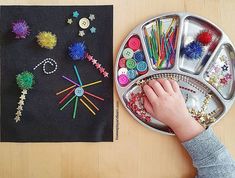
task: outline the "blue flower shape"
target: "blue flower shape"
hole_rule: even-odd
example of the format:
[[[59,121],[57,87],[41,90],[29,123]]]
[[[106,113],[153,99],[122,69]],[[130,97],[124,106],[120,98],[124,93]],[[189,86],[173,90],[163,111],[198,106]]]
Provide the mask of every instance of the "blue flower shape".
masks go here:
[[[76,61],[77,60],[83,60],[85,57],[87,48],[84,42],[76,42],[74,43],[70,46],[68,47],[69,51],[69,55],[72,59],[72,60]]]
[[[203,50],[202,45],[201,43],[197,41],[194,41],[190,43],[183,49],[184,54],[188,57],[186,58],[193,59],[198,59],[202,56]]]

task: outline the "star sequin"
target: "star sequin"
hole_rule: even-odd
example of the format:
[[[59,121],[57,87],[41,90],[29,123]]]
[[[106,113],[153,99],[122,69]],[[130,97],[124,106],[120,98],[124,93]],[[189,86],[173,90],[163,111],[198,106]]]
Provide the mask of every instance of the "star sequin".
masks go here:
[[[97,62],[97,60],[93,59],[92,62],[92,63],[94,66]]]
[[[220,79],[220,83],[224,84],[225,86],[227,84],[227,80],[225,78],[221,78],[223,79]]]
[[[225,75],[225,78],[228,80],[232,78],[232,75],[228,73],[228,74]]]
[[[89,18],[91,21],[95,20],[95,15],[94,14],[90,14],[89,17]]]
[[[95,27],[91,27],[90,30],[91,33],[96,33],[96,28]]]
[[[103,74],[104,77],[108,77],[109,73],[106,72],[106,70]]]
[[[98,69],[102,66],[100,65],[102,64],[96,63],[95,67]]]
[[[22,90],[21,94],[22,93],[24,95],[28,94],[27,93],[27,90]]]
[[[78,11],[74,11],[73,13],[73,17],[76,18],[78,18],[79,14]]]
[[[70,17],[68,20],[67,18],[67,23],[70,24],[74,23],[73,22],[73,21]]]
[[[221,67],[223,71],[227,71],[228,70],[228,66],[226,65],[224,65]]]
[[[85,34],[84,30],[80,30],[82,31],[79,31],[79,36],[83,37]]]

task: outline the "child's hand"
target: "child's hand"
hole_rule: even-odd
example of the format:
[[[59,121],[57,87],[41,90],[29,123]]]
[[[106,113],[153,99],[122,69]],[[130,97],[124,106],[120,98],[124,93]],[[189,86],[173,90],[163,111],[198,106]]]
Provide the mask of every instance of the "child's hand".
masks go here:
[[[144,98],[144,106],[147,111],[155,118],[169,126],[175,133],[181,141],[185,141],[190,139],[201,133],[204,129],[200,124],[191,117],[188,111],[183,97],[180,90],[179,86],[176,81],[172,80],[160,79],[155,80],[148,81],[148,84],[143,87],[143,89],[146,95],[146,98]]]

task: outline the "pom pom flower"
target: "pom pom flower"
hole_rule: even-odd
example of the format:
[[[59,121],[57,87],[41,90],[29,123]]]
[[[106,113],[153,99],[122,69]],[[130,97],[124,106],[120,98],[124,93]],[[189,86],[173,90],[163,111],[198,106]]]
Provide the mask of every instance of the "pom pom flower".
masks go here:
[[[87,59],[92,65],[96,67],[96,68],[104,77],[108,78],[109,73],[108,73],[103,66],[99,63],[98,62],[93,56],[89,54],[87,47],[85,44],[85,42],[76,42],[74,43],[68,47],[68,53],[72,60],[76,61],[81,60]]]
[[[70,58],[71,56],[71,59],[75,61],[78,60],[83,60],[86,56],[86,50],[87,50],[86,46],[84,42],[76,42],[74,43],[68,47],[69,53],[68,51]]]
[[[201,57],[203,52],[202,44],[197,41],[194,41],[190,43],[183,49],[183,51],[187,58],[188,57],[190,59],[197,59]]]
[[[16,79],[18,87],[23,90],[26,89],[24,90],[32,89],[32,87],[34,83],[34,76],[31,72],[25,71],[21,73],[16,76]]]
[[[31,72],[25,71],[21,73],[16,76],[16,81],[18,85],[18,87],[22,90],[21,93],[20,99],[18,103],[17,111],[15,115],[15,118],[14,118],[16,122],[19,122],[21,118],[23,110],[24,102],[26,98],[27,93],[30,88],[31,90],[35,82],[34,80],[34,76]]]
[[[207,44],[211,43],[212,39],[212,34],[208,31],[202,31],[202,32],[198,34],[197,38],[196,38],[198,42],[199,42],[203,45],[209,45]]]
[[[18,39],[23,39],[30,34],[29,26],[27,24],[25,20],[19,20],[17,21],[12,23],[12,32],[16,35],[15,38]]]
[[[55,34],[53,34],[50,32],[42,31],[44,32],[39,32],[39,34],[35,37],[37,37],[37,41],[39,45],[43,48],[50,49],[52,49],[56,46],[57,42],[57,38]]]

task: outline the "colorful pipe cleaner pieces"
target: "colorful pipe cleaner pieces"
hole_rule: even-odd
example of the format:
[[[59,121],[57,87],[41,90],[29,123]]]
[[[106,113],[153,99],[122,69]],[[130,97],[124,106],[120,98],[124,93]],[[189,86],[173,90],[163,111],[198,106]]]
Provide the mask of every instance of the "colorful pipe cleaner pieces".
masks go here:
[[[15,121],[18,122],[20,121],[22,114],[24,103],[25,98],[26,100],[26,95],[29,89],[33,89],[32,88],[35,82],[34,80],[34,76],[31,72],[25,71],[21,73],[16,76],[16,80],[18,87],[22,90],[19,102],[18,103],[17,111],[15,115]]]
[[[12,23],[12,31],[15,35],[15,38],[18,39],[23,39],[27,37],[30,33],[30,30],[28,25],[25,20],[17,20],[17,21]]]
[[[98,60],[97,60],[91,55],[87,52],[88,50],[86,44],[85,46],[85,42],[76,42],[72,44],[68,47],[68,53],[72,60],[76,61],[78,60],[82,60],[86,59],[94,65],[99,72],[106,78],[110,77],[109,76],[109,74],[105,69],[99,62],[98,64]]]
[[[74,107],[73,115],[73,119],[75,119],[76,118],[78,103],[79,100],[93,115],[96,115],[96,113],[94,110],[94,109],[98,111],[99,111],[99,109],[88,97],[88,96],[101,101],[103,101],[105,100],[101,97],[91,93],[85,90],[85,88],[91,86],[103,82],[99,80],[91,83],[85,84],[84,85],[82,81],[76,65],[73,66],[74,70],[75,75],[76,73],[77,80],[76,82],[69,78],[65,76],[62,76],[62,78],[66,80],[70,83],[73,84],[67,88],[62,90],[62,91],[56,93],[56,95],[59,95],[66,92],[68,93],[59,101],[59,104],[66,103],[59,109],[62,110],[67,106],[74,100],[75,100]],[[72,95],[74,95],[69,99],[67,98]]]
[[[43,48],[50,49],[52,49],[56,46],[57,42],[57,38],[55,34],[51,34],[53,33],[51,32],[41,31],[43,32],[39,32],[39,34],[35,37],[37,37],[37,41],[40,47],[41,46]]]
[[[166,19],[160,19],[161,18],[158,19],[152,23],[148,24],[144,29],[145,39],[145,41],[150,58],[151,58],[154,65],[157,69],[167,69],[171,68],[174,63],[176,50],[176,46],[178,35],[179,30],[178,29],[178,22],[177,18],[170,18],[166,20],[170,22],[170,24],[167,29],[163,28],[164,20]]]

